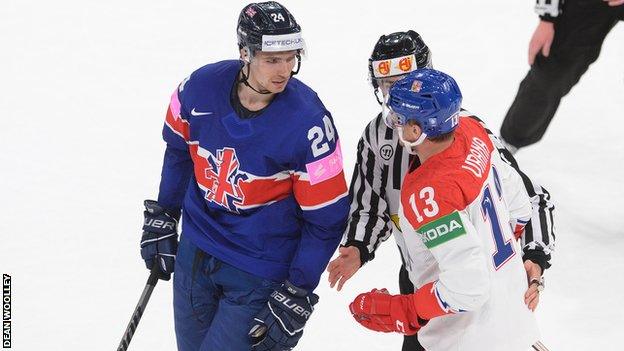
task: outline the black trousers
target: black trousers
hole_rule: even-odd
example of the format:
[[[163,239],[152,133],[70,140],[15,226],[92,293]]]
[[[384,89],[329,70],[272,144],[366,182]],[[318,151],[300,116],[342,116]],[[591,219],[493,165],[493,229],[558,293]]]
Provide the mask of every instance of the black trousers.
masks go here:
[[[409,279],[408,273],[404,265],[401,265],[399,276],[399,286],[401,294],[411,294],[415,292],[414,286]],[[420,344],[417,338],[417,334],[412,336],[404,336],[404,340],[402,348],[402,351],[426,351]]]
[[[561,98],[568,93],[599,55],[604,39],[617,22],[624,19],[624,6],[610,7],[603,0],[569,0],[564,3],[563,12],[555,23],[555,33],[549,57],[544,57],[539,52],[529,72],[520,84],[517,94],[503,122],[500,132],[503,139],[510,144],[519,148],[535,143],[542,138],[559,105]]]

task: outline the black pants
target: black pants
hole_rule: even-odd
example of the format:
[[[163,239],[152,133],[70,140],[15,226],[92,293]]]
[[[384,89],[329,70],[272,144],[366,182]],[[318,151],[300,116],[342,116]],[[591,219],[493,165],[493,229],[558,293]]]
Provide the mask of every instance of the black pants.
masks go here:
[[[624,19],[624,6],[610,7],[603,0],[567,0],[564,5],[563,12],[555,23],[555,33],[549,57],[545,57],[538,53],[535,62],[520,85],[516,96],[504,120],[500,131],[503,139],[510,144],[519,148],[535,143],[542,138],[559,105],[561,98],[567,94],[589,67],[598,57],[605,37],[617,22]]]
[[[408,273],[403,264],[401,267],[399,274],[399,285],[401,294],[410,294],[414,293],[414,287],[409,278]],[[412,336],[404,336],[404,340],[402,348],[402,351],[426,351],[420,344],[417,338],[417,334]]]

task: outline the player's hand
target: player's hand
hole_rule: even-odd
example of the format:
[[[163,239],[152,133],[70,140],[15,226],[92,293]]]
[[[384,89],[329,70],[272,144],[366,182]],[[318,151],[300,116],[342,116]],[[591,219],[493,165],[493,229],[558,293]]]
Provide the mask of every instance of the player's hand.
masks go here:
[[[355,320],[366,328],[374,331],[387,332],[398,332],[407,335],[415,335],[421,327],[426,321],[419,318],[415,307],[413,294],[405,295],[390,295],[386,289],[373,289],[372,291],[358,295],[354,301],[348,306]]]
[[[624,5],[624,0],[602,0],[606,2],[607,2],[609,6],[613,7],[622,5],[623,3]]]
[[[539,295],[540,293],[538,289],[540,285],[534,282],[535,280],[540,281],[542,274],[541,267],[537,264],[529,260],[524,262],[524,266],[527,274],[527,280],[529,285],[524,297],[525,297],[525,303],[531,311],[535,311],[536,308],[539,302]]]
[[[159,279],[165,280],[169,280],[171,274],[174,270],[174,263],[178,245],[177,236],[177,220],[170,214],[157,202],[153,200],[144,200],[145,207],[144,216],[143,232],[140,244],[141,250],[141,255],[145,262],[148,269],[152,269],[153,265],[157,265],[159,269]]]
[[[338,281],[337,291],[340,291],[346,281],[350,279],[360,268],[361,264],[359,249],[355,246],[339,247],[339,256],[329,263],[327,270],[329,273],[329,279],[330,287],[333,288]]]
[[[536,56],[541,50],[542,56],[548,57],[550,52],[551,45],[553,41],[555,29],[553,23],[545,21],[540,21],[529,43],[528,58],[529,65],[533,65]]]
[[[286,281],[271,294],[265,306],[254,318],[254,324],[249,332],[250,341],[254,351],[281,351],[290,350],[296,346],[303,333],[304,327],[314,308],[313,307],[318,301],[318,296],[303,289],[297,287]]]

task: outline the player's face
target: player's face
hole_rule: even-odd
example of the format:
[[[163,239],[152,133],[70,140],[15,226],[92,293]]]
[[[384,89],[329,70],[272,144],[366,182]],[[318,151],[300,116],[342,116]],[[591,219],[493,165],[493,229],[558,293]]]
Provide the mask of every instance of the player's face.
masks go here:
[[[256,82],[259,87],[273,93],[278,93],[284,90],[294,68],[297,63],[297,51],[275,52],[262,52],[260,51],[255,53],[254,59],[251,61],[250,78]]]
[[[384,99],[385,99],[393,83],[405,77],[405,75],[398,75],[400,76],[396,76],[381,78],[376,78],[377,83],[381,92],[382,92]]]

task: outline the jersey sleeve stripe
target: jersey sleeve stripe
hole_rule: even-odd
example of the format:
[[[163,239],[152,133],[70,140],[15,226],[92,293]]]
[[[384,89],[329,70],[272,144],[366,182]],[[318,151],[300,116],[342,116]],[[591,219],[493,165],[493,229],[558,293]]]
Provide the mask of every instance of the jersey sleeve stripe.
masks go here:
[[[309,180],[302,179],[299,173],[294,173],[292,176],[294,195],[301,208],[316,209],[326,206],[332,201],[337,201],[337,198],[346,196],[348,192],[344,178],[344,172],[340,170],[340,173],[335,176],[320,183],[315,184],[311,184]]]
[[[351,186],[352,200],[350,221],[347,230],[349,240],[354,240],[363,241],[362,233],[358,233],[357,229],[361,211],[364,209],[363,195],[365,190],[364,177],[362,168],[357,166],[362,164],[363,159],[364,145],[364,141],[362,137],[358,144],[358,150],[356,166],[354,170],[352,182]]]
[[[170,100],[170,109],[174,117],[175,118],[179,118],[179,117],[181,113],[181,104],[179,100],[178,94],[178,90],[176,89],[173,93]]]
[[[347,190],[345,192],[337,196],[336,197],[325,202],[317,205],[312,206],[308,206],[300,205],[301,209],[305,211],[307,211],[316,210],[333,204],[337,202],[348,195],[348,194]]]
[[[181,117],[181,107],[176,90],[173,94],[170,102],[166,117],[165,123],[167,127],[171,129],[171,131],[183,138],[187,143],[190,139],[189,128],[189,123]]]
[[[393,162],[393,185],[394,189],[400,189],[402,181],[402,175],[404,174],[402,168],[402,164],[403,146],[398,142],[395,149],[395,156]]]

